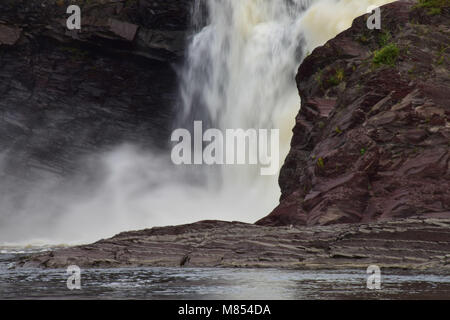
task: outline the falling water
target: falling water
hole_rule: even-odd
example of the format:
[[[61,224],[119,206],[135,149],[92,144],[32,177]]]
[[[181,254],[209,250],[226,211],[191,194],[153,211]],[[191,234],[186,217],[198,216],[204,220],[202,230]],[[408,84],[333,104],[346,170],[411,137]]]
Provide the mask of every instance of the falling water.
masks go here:
[[[205,126],[224,130],[229,129],[280,129],[281,137],[281,160],[287,154],[291,132],[294,125],[295,114],[299,108],[299,97],[296,89],[295,78],[296,71],[304,53],[301,23],[302,14],[310,1],[301,0],[289,1],[282,0],[206,1],[197,0],[195,8],[207,8],[208,15],[207,24],[193,38],[189,47],[186,65],[181,81],[181,97],[180,124],[188,127],[192,126],[192,120],[202,120]],[[279,195],[276,176],[268,178],[258,177],[258,171],[251,167],[235,167],[223,166],[221,170],[221,193],[235,193],[237,198],[250,198],[242,202],[250,203],[244,212],[239,206],[229,208],[230,212],[223,217],[232,216],[238,220],[253,221],[260,217],[262,212],[268,213],[273,207]],[[206,20],[199,14],[194,12],[195,23]],[[262,207],[251,209],[258,202]],[[251,193],[257,190],[252,198]],[[236,216],[233,212],[240,212]]]
[[[301,106],[294,78],[301,60],[305,54],[350,26],[353,19],[364,13],[369,5],[380,5],[391,1],[383,0],[195,0],[193,15],[196,32],[189,41],[186,62],[180,76],[180,102],[176,127],[192,127],[193,120],[202,120],[207,127],[222,129],[280,129],[280,160],[287,154],[295,116]],[[123,146],[103,157],[101,163],[105,176],[94,189],[87,189],[80,182],[70,189],[61,191],[52,186],[37,188],[24,199],[20,212],[12,212],[2,203],[2,212],[8,211],[9,215],[0,217],[0,243],[30,243],[39,239],[41,243],[76,243],[93,241],[126,230],[173,224],[188,223],[203,219],[237,220],[252,222],[266,215],[277,205],[279,194],[277,175],[263,177],[251,166],[224,166],[213,170],[207,167],[174,167],[168,154],[163,155],[140,151],[131,146]]]

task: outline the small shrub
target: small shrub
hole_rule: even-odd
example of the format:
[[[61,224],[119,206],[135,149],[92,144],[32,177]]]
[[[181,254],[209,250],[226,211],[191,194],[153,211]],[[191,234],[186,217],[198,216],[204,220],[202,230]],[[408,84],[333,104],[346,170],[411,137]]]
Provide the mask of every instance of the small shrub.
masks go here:
[[[444,6],[448,6],[450,1],[446,0],[419,0],[418,4],[417,4],[413,7],[418,8],[426,8],[427,10],[427,14],[430,15],[436,15],[441,14],[442,10],[441,10]]]
[[[385,31],[387,32],[382,33],[379,38],[379,42],[380,46],[384,47],[385,46],[389,43],[392,38],[391,33],[389,31]]]
[[[322,78],[323,70],[319,70],[316,74],[315,76],[315,80],[317,83],[318,84],[321,86],[322,86]]]
[[[368,37],[364,34],[360,35],[357,39],[360,43],[364,44],[368,44],[370,41]]]
[[[446,50],[450,48],[450,46],[446,46],[448,47],[441,47],[443,48],[439,51],[437,60],[437,64],[439,65],[443,64],[444,60],[445,60],[445,56]]]
[[[336,86],[340,84],[343,80],[345,75],[344,72],[345,71],[341,68],[339,69],[337,69],[335,74],[328,79],[328,84],[331,86]]]
[[[374,56],[372,62],[375,66],[384,65],[388,65],[392,66],[395,65],[399,55],[399,49],[396,45],[392,43],[385,46],[379,50],[375,51]]]
[[[437,15],[441,14],[441,8],[430,8],[427,13],[429,15]]]
[[[317,165],[319,168],[323,168],[324,166],[324,160],[321,156],[317,161]]]

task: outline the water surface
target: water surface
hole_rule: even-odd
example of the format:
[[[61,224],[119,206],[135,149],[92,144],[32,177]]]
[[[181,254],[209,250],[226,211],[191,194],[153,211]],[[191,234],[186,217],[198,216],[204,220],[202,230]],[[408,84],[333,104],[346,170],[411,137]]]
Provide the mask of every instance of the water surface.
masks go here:
[[[81,270],[81,290],[69,290],[66,283],[68,277],[66,270],[58,269],[45,270],[37,269],[10,269],[10,259],[23,253],[1,253],[0,258],[0,299],[222,299],[344,299],[450,299],[450,277],[442,275],[435,275],[406,272],[383,272],[381,290],[372,291],[366,288],[367,275],[365,270],[311,271],[268,269],[195,268],[139,268],[97,269]]]

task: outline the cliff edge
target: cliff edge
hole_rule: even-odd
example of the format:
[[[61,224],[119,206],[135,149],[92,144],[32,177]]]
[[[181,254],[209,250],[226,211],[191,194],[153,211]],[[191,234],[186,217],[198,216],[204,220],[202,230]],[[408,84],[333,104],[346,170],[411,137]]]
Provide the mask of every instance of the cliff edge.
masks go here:
[[[368,15],[355,19],[351,28],[312,52],[300,66],[296,80],[301,98],[301,109],[297,117],[290,152],[281,171],[279,181],[282,192],[280,204],[271,214],[256,223],[265,226],[294,225],[320,225],[367,222],[414,216],[435,217],[450,217],[450,171],[449,162],[450,128],[449,118],[450,110],[450,1],[400,1],[381,7],[381,30],[369,30],[366,24]]]

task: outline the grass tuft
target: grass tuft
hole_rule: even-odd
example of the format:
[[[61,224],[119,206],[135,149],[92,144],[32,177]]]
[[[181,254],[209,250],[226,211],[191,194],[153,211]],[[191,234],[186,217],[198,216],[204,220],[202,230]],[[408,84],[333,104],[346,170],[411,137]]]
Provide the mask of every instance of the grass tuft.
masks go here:
[[[394,44],[392,43],[385,46],[379,50],[375,51],[373,56],[372,63],[376,66],[385,65],[394,66],[397,61],[399,54],[399,48]]]

